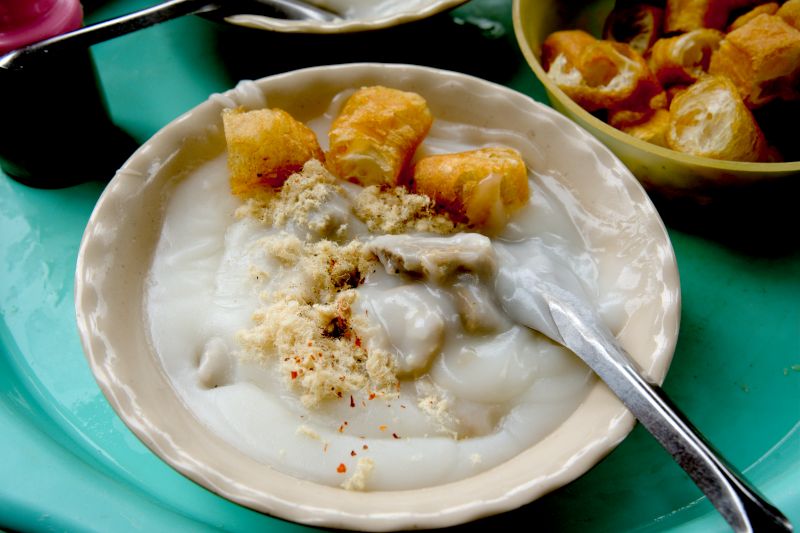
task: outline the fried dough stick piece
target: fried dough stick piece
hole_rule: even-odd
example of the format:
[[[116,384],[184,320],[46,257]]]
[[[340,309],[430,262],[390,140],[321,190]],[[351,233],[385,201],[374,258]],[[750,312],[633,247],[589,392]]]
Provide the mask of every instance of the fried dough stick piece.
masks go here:
[[[330,148],[326,155],[326,166],[337,177],[366,186],[375,185],[399,185],[405,169],[432,125],[433,118],[424,98],[418,94],[379,86],[360,88],[346,102],[340,114],[333,122],[329,132]]]
[[[649,65],[652,72],[663,85],[686,84],[694,83],[698,78],[707,72],[711,59],[712,53],[719,48],[720,43],[724,37],[723,33],[717,30],[709,29],[697,29],[675,37],[660,39],[653,45],[649,59]]]
[[[664,27],[665,33],[686,32],[702,28],[708,28],[720,30],[724,29],[730,14],[734,10],[759,4],[759,0],[667,0]]]
[[[420,159],[414,167],[412,184],[416,191],[429,196],[440,206],[449,212],[454,219],[479,227],[485,227],[490,230],[498,230],[504,226],[513,212],[527,203],[530,195],[526,165],[515,149],[500,147],[492,147],[451,154],[435,155]]]
[[[601,41],[580,30],[556,31],[546,39],[542,47],[542,63],[549,76],[569,97],[586,110],[592,112],[603,109],[634,109],[647,111],[636,120],[645,120],[659,104],[650,102],[663,94],[663,89],[651,72],[644,58],[627,44],[617,42]]]
[[[670,122],[670,112],[664,109],[657,109],[650,119],[645,122],[631,126],[623,127],[619,128],[624,132],[637,138],[653,144],[665,147],[667,146],[666,137]]]
[[[799,97],[794,87],[800,77],[800,31],[789,24],[779,16],[761,14],[739,28],[729,33],[712,56],[709,73],[726,76],[733,81],[750,109],[759,107],[775,99],[793,100]]]
[[[666,137],[668,146],[677,151],[715,159],[751,162],[764,161],[769,155],[766,139],[749,109],[745,106],[734,84],[724,76],[708,76],[703,78],[675,97],[670,106],[670,122]]]
[[[790,25],[799,30],[800,30],[800,0],[788,0],[782,5],[781,5],[776,14]]]
[[[778,12],[780,5],[776,2],[771,2],[769,3],[759,5],[736,18],[728,27],[727,32],[733,31],[743,26],[753,19],[762,14],[774,15]]]
[[[222,115],[225,134],[228,150],[228,164],[230,171],[230,181],[232,194],[242,197],[247,197],[262,189],[281,186],[289,176],[301,170],[305,162],[311,159],[324,160],[324,155],[313,131],[281,109],[262,109],[247,111],[240,109],[226,109]]]

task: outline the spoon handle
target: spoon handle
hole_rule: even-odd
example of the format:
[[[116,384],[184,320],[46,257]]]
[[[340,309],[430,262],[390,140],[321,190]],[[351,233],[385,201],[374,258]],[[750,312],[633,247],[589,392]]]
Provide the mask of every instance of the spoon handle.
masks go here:
[[[37,60],[59,52],[87,48],[92,45],[182,16],[217,8],[217,3],[210,0],[170,0],[160,4],[125,15],[94,24],[44,40],[8,53],[0,58],[0,68],[11,70],[19,70]]]
[[[549,300],[549,307],[564,344],[585,361],[623,402],[639,421],[661,444],[687,473],[736,532],[749,532],[792,531],[792,526],[784,515],[769,503],[730,465],[720,456],[658,386],[648,383],[635,368],[629,357],[608,332],[600,330],[569,305],[561,301]]]

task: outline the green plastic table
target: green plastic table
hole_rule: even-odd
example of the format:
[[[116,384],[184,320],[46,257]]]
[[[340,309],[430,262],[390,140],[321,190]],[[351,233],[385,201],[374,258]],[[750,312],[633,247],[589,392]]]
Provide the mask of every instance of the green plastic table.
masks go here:
[[[0,529],[31,531],[298,531],[311,529],[261,514],[222,499],[178,474],[141,444],[112,411],[92,377],[79,342],[73,310],[73,279],[78,245],[88,217],[106,183],[87,183],[58,190],[37,190],[18,184],[0,173],[0,440]],[[683,293],[681,334],[664,388],[733,464],[740,469],[800,527],[800,247],[793,245],[769,249],[735,246],[736,236],[667,221],[678,260]],[[511,0],[474,0],[454,10],[423,21],[378,32],[333,36],[288,35],[245,29],[187,16],[92,48],[113,119],[140,143],[184,111],[238,82],[310,65],[363,61],[414,63],[461,71],[498,82],[546,102],[546,96],[520,55],[511,27]],[[688,478],[638,425],[626,440],[594,468],[574,482],[518,510],[460,527],[527,527],[549,531],[727,531],[726,525]],[[100,20],[149,5],[143,0],[86,1],[87,21]],[[796,237],[799,226],[774,229]]]

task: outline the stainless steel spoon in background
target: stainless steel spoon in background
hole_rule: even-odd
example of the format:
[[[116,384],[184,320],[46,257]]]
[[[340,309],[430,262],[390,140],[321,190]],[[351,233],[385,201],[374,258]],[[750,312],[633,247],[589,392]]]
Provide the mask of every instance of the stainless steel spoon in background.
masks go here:
[[[0,68],[8,70],[21,70],[44,58],[60,53],[83,48],[169,20],[191,14],[198,14],[208,18],[219,20],[235,14],[260,14],[294,20],[315,20],[327,22],[342,19],[339,15],[330,11],[299,0],[172,0],[126,15],[94,24],[12,51],[0,58]]]
[[[540,332],[573,351],[601,378],[642,424],[660,443],[687,473],[736,532],[792,532],[792,526],[784,515],[764,499],[736,470],[723,459],[674,405],[659,387],[645,380],[583,295],[578,281],[569,279],[570,274],[563,269],[513,269],[500,267],[495,280],[496,293],[504,310],[515,321]]]

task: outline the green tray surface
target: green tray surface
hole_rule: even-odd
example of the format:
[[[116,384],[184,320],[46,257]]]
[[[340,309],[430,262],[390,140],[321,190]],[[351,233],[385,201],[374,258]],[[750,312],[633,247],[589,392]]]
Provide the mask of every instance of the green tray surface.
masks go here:
[[[82,351],[75,322],[73,283],[78,246],[89,216],[106,183],[94,182],[56,190],[30,189],[0,174],[0,485],[0,528],[23,531],[299,531],[313,529],[263,515],[218,497],[174,471],[139,442],[110,408],[93,378]],[[795,238],[798,226],[765,228],[787,239],[768,239],[770,247],[737,246],[737,229],[706,231],[708,224],[673,209],[665,219],[678,260],[683,298],[680,338],[664,388],[717,448],[800,527],[800,252]],[[92,51],[113,120],[141,143],[168,122],[216,92],[225,91],[241,79],[253,79],[306,66],[359,61],[378,61],[429,65],[484,77],[547,103],[545,93],[522,58],[513,35],[510,0],[474,0],[456,9],[426,20],[378,32],[325,36],[276,34],[185,17],[95,46]],[[529,525],[544,531],[728,531],[726,525],[688,478],[639,425],[621,445],[580,479],[518,510],[455,528],[464,530]],[[86,1],[87,22],[101,20],[150,5],[140,0]]]

